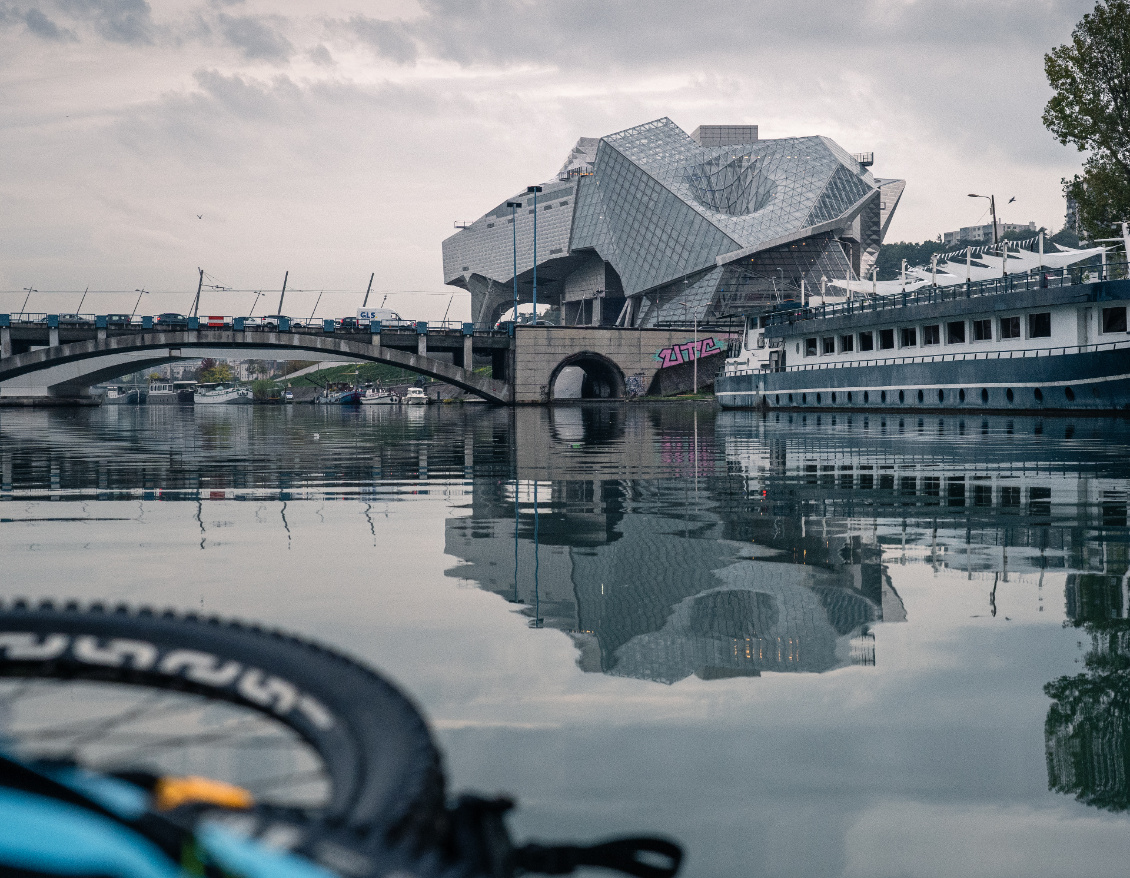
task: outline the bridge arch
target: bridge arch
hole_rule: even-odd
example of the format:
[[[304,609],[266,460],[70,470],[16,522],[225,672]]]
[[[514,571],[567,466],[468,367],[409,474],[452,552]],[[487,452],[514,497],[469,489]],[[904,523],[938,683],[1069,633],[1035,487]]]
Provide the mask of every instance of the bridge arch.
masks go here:
[[[571,355],[560,361],[550,374],[548,387],[550,401],[562,401],[566,399],[623,399],[626,395],[626,381],[623,371],[613,360],[608,357],[590,350],[584,350]],[[567,369],[577,369],[581,370],[579,396],[560,397],[558,383]]]
[[[40,348],[0,360],[0,391],[18,392],[20,388],[42,389],[48,397],[84,394],[91,385],[155,365],[209,355],[272,359],[300,359],[300,353],[312,353],[323,359],[340,359],[388,364],[443,381],[494,403],[510,403],[510,385],[438,359],[363,341],[331,335],[309,335],[298,332],[238,332],[231,330],[189,330],[131,333]]]

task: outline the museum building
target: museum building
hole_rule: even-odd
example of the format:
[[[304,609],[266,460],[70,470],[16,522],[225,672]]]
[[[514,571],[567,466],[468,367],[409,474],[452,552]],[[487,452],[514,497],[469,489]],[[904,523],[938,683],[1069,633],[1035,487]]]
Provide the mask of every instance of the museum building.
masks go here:
[[[513,307],[516,262],[519,302],[530,303],[534,292],[534,239],[536,222],[536,293],[544,319],[563,324],[648,327],[667,322],[705,320],[757,310],[799,296],[802,283],[816,293],[827,280],[864,278],[873,265],[906,182],[871,175],[872,154],[850,154],[830,139],[820,136],[759,140],[756,125],[702,126],[689,135],[666,117],[601,138],[580,138],[555,178],[540,184],[540,192],[520,191],[472,223],[462,224],[443,244],[444,281],[471,292],[473,321],[493,325]]]

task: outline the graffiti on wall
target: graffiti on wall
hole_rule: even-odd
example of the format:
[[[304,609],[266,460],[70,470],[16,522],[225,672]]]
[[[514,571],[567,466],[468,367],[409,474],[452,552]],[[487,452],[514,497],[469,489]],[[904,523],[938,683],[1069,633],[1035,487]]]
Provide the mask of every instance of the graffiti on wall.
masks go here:
[[[659,350],[656,354],[656,358],[661,364],[660,368],[666,368],[722,352],[722,348],[713,336],[708,338],[678,344]]]

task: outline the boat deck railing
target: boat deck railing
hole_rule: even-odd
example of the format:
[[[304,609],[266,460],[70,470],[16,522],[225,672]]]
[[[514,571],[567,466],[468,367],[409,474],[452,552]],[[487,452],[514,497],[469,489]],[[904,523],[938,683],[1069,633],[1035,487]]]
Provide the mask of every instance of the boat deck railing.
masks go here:
[[[1130,276],[1130,262],[1114,262],[1095,266],[1039,269],[988,280],[944,286],[928,286],[892,295],[876,295],[861,293],[859,299],[838,304],[799,309],[791,308],[770,313],[763,319],[766,327],[794,324],[798,322],[848,315],[857,315],[916,305],[932,304],[1039,289],[1054,289],[1112,280],[1123,280]]]
[[[801,372],[834,369],[889,366],[894,365],[989,360],[1006,360],[1068,355],[1130,349],[1130,339],[1122,341],[1032,349],[1022,349],[930,354],[926,355],[815,362],[772,367],[767,364],[760,368],[728,369],[723,373],[727,376],[762,374],[769,372]]]

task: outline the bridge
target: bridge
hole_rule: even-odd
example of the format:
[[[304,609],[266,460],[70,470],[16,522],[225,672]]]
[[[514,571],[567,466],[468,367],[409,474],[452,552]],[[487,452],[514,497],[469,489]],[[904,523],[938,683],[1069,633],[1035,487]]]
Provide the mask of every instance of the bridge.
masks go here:
[[[78,405],[99,403],[89,388],[118,377],[179,360],[204,358],[337,360],[388,364],[435,379],[496,404],[546,404],[556,400],[555,388],[565,369],[579,370],[581,397],[607,399],[688,391],[695,358],[699,359],[699,386],[709,383],[720,366],[730,333],[678,327],[648,330],[587,327],[528,326],[485,328],[470,324],[432,324],[408,321],[359,323],[328,319],[310,325],[284,319],[270,324],[245,318],[187,318],[176,324],[161,323],[150,317],[133,318],[39,314],[0,315],[0,405]]]

